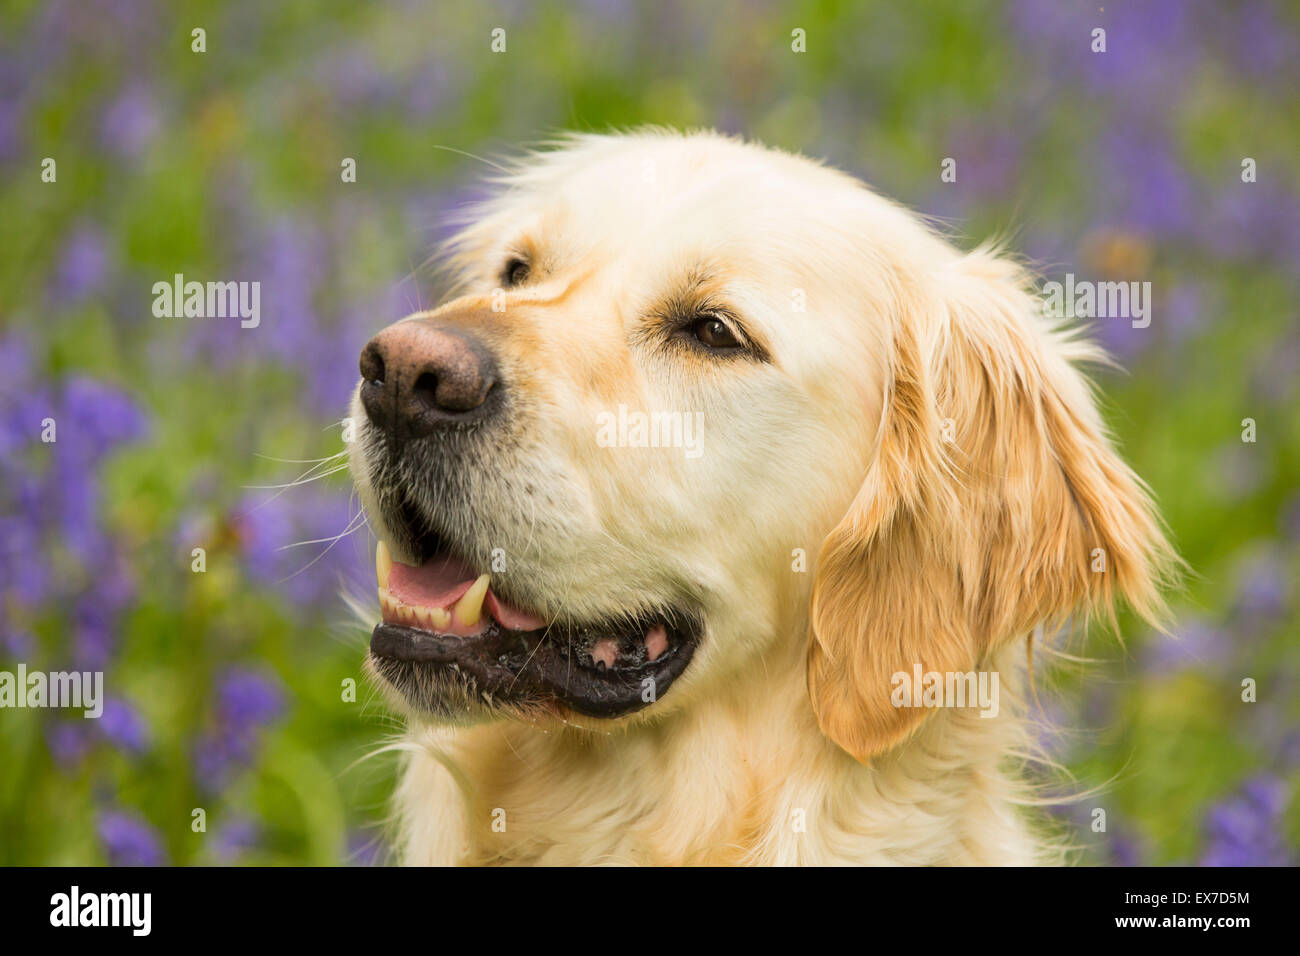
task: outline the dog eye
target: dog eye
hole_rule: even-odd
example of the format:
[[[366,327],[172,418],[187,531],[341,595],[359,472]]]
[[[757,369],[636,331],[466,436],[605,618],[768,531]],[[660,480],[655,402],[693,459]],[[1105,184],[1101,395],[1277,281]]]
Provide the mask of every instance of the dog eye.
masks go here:
[[[507,263],[502,273],[501,278],[503,285],[508,288],[519,285],[526,281],[530,274],[530,268],[527,262],[519,258],[512,258]]]
[[[742,343],[722,320],[713,316],[705,316],[696,321],[691,328],[692,333],[699,342],[709,348],[717,350],[728,350],[742,348]]]

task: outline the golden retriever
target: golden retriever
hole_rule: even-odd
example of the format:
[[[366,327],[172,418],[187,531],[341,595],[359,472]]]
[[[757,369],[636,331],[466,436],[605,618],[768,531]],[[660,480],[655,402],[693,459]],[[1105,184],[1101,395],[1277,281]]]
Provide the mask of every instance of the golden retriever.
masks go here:
[[[523,159],[451,243],[451,301],[388,327],[365,346],[352,414],[361,427],[350,452],[356,485],[376,535],[382,620],[372,634],[368,668],[409,723],[397,808],[401,859],[410,864],[1024,864],[1060,859],[1026,814],[1017,761],[1027,750],[1023,643],[1074,615],[1110,617],[1118,600],[1157,622],[1173,555],[1144,486],[1113,450],[1079,366],[1101,356],[1076,334],[1045,318],[1024,270],[988,247],[962,253],[908,212],[840,171],[718,134],[656,131],[573,136]]]

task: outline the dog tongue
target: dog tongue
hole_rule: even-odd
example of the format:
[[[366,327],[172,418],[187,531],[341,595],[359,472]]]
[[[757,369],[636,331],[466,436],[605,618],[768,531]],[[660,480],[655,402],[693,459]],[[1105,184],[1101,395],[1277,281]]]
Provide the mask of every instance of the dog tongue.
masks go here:
[[[393,561],[387,589],[392,596],[405,604],[450,609],[470,588],[478,576],[471,567],[453,556],[431,560],[417,567]],[[485,600],[489,613],[501,626],[513,630],[536,630],[546,625],[542,618],[514,608],[497,597],[489,587]]]
[[[429,561],[417,567],[393,561],[388,587],[391,594],[403,603],[427,607],[448,608],[469,590],[477,576],[469,566],[457,559],[448,557]]]
[[[540,629],[546,625],[546,621],[540,617],[516,609],[502,601],[489,588],[485,600],[490,613],[496,621],[504,627],[511,630],[528,631]]]

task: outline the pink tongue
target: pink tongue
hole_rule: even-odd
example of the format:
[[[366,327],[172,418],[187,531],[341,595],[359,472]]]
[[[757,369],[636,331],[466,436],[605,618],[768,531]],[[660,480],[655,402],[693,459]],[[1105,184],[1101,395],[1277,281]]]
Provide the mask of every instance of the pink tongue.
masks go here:
[[[434,559],[417,568],[394,561],[387,589],[393,597],[407,604],[448,609],[469,590],[477,576],[471,567],[454,558]],[[511,630],[536,630],[546,625],[544,619],[512,607],[499,599],[489,588],[485,600],[489,612],[498,623]]]
[[[539,629],[546,625],[546,621],[540,617],[516,609],[500,600],[489,588],[486,597],[486,601],[489,611],[495,620],[504,627],[513,630],[527,631]]]
[[[470,588],[477,576],[470,567],[455,558],[434,559],[416,568],[394,561],[390,575],[388,588],[391,595],[404,603],[429,607],[448,608]]]

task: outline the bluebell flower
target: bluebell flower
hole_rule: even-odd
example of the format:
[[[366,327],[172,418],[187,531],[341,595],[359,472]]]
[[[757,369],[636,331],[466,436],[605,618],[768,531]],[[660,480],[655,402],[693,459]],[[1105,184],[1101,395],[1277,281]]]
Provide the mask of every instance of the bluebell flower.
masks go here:
[[[80,766],[91,749],[92,744],[90,720],[57,720],[46,724],[45,729],[46,746],[55,764],[65,771],[73,770]]]
[[[1189,615],[1178,622],[1170,636],[1153,633],[1148,636],[1141,653],[1141,666],[1146,673],[1153,676],[1163,676],[1186,669],[1209,670],[1225,662],[1231,653],[1233,646],[1232,638],[1227,632],[1204,617]]]
[[[1200,866],[1288,866],[1295,862],[1283,835],[1283,816],[1287,801],[1287,788],[1284,780],[1269,774],[1263,774],[1247,780],[1235,794],[1210,808],[1205,821],[1207,839]]]
[[[122,698],[110,697],[105,699],[102,715],[95,723],[96,728],[109,743],[121,750],[130,754],[139,754],[145,752],[150,746],[150,733],[147,723],[134,706]]]
[[[1166,325],[1172,338],[1177,341],[1182,341],[1192,338],[1205,328],[1208,311],[1204,303],[1205,293],[1204,288],[1197,282],[1178,282],[1171,290],[1163,306],[1157,306],[1166,315]]]
[[[376,61],[375,57],[367,50],[359,48],[351,48],[322,65],[322,71],[333,93],[333,102],[345,110],[353,110],[359,108],[380,108],[393,98],[396,86],[393,79]]]
[[[22,146],[21,129],[26,102],[18,89],[4,79],[4,68],[0,66],[0,162],[10,161],[20,154]]]
[[[405,103],[408,116],[416,120],[427,120],[448,104],[458,102],[461,85],[458,81],[458,71],[451,70],[443,58],[433,57],[421,66],[409,82],[405,97]]]
[[[1199,193],[1175,148],[1168,130],[1140,122],[1120,121],[1112,123],[1104,138],[1099,164],[1100,186],[1097,192],[1108,211],[1111,222],[1143,235],[1174,239],[1182,238],[1191,227],[1194,207],[1193,198]]]
[[[21,510],[15,506],[13,511],[0,514],[0,595],[16,601],[25,608],[32,609],[43,603],[53,593],[53,578],[51,570],[43,559],[45,550],[39,513]],[[0,504],[10,505],[0,496]],[[1,601],[0,614],[4,613]]]
[[[217,686],[217,715],[224,727],[242,733],[268,724],[280,715],[284,708],[283,685],[275,678],[261,671],[232,667],[220,676]]]
[[[35,641],[30,631],[11,622],[5,614],[4,608],[0,605],[0,659],[5,658],[13,660],[25,660],[30,659],[35,648]],[[0,528],[0,534],[4,533]]]
[[[194,747],[194,774],[201,788],[212,793],[223,791],[238,773],[253,763],[257,756],[261,730],[284,711],[283,687],[277,679],[263,672],[240,667],[232,667],[224,672],[217,680],[214,729],[199,736]]]
[[[161,838],[156,829],[136,814],[115,810],[102,812],[98,821],[97,831],[111,866],[161,866],[166,864],[167,858]]]
[[[62,251],[50,291],[52,299],[56,302],[78,304],[102,290],[110,272],[110,255],[102,229],[91,223],[83,223],[74,228]]]
[[[15,394],[21,392],[30,379],[32,358],[29,345],[25,337],[18,333],[11,332],[0,336],[0,395]]]
[[[83,376],[72,376],[63,384],[61,399],[61,416],[59,428],[59,445],[69,442],[68,448],[81,460],[96,461],[105,453],[124,443],[138,440],[148,433],[148,419],[140,405],[127,393],[111,385]]]
[[[207,732],[199,735],[195,741],[192,754],[192,767],[195,779],[200,789],[209,794],[221,793],[231,783],[237,773],[248,765],[254,756],[253,747],[255,741],[243,738],[227,732]]]
[[[1239,563],[1236,571],[1237,591],[1233,604],[1235,617],[1257,624],[1262,619],[1275,619],[1284,614],[1289,604],[1289,590],[1290,574],[1286,565],[1286,557],[1273,547],[1267,547],[1247,555]]]
[[[377,834],[358,831],[353,831],[348,834],[347,845],[347,863],[352,866],[363,867],[379,866],[383,860],[384,848],[381,838]]]
[[[221,822],[212,835],[213,855],[221,863],[232,863],[245,853],[257,847],[261,838],[261,827],[255,819],[246,815],[235,815]]]
[[[1106,846],[1109,866],[1131,867],[1143,865],[1146,858],[1145,847],[1139,835],[1121,826],[1112,826],[1107,834]]]
[[[157,102],[151,90],[141,83],[132,83],[122,90],[109,106],[103,117],[100,131],[102,141],[107,148],[125,159],[135,159],[149,147],[161,125]]]
[[[1294,79],[1300,59],[1300,46],[1295,28],[1281,15],[1278,4],[1260,0],[1216,9],[1220,15],[1214,25],[1216,33],[1228,39],[1229,58],[1236,69],[1250,78],[1260,80],[1277,79],[1288,74]],[[1279,91],[1287,87],[1287,83],[1279,83],[1276,87]]]
[[[345,492],[306,484],[269,497],[264,493],[249,496],[239,503],[233,520],[250,578],[284,595],[301,607],[321,609],[337,603],[341,579],[357,573],[353,544],[354,536],[363,525]]]
[[[74,665],[80,669],[103,670],[111,660],[118,646],[118,636],[114,609],[103,607],[92,596],[79,602],[72,614],[74,636],[72,658]]]

